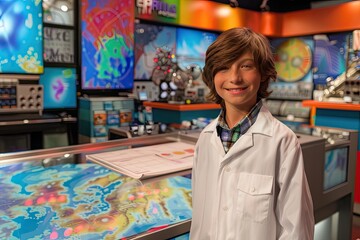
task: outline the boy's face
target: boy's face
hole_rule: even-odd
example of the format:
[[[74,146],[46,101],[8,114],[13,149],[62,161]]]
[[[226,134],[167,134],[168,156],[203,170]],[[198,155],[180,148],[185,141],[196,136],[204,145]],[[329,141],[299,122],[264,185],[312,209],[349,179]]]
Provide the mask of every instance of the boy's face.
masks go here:
[[[250,111],[252,107],[256,104],[257,98],[257,93],[259,89],[261,80],[261,75],[254,61],[253,55],[249,52],[237,58],[239,59],[228,69],[222,70],[217,73],[214,78],[215,89],[218,94],[224,101],[227,110],[235,108],[244,111]]]

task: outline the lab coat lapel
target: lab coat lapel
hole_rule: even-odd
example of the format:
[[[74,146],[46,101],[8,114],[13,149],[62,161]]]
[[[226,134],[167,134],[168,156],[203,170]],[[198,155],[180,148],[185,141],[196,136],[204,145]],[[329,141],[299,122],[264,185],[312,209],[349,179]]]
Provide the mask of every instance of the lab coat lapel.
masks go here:
[[[234,155],[238,156],[243,154],[246,151],[253,147],[254,143],[253,138],[253,134],[251,131],[249,134],[249,132],[244,135],[240,137],[230,149],[223,160],[221,161],[224,161],[230,158],[234,157]]]
[[[214,148],[216,152],[220,154],[223,158],[225,156],[225,152],[220,138],[217,134],[216,127],[218,120],[218,118],[217,118],[213,121],[206,127],[205,132],[208,133],[209,133],[210,141],[210,148]]]
[[[220,153],[220,154],[223,158],[225,155],[225,151],[220,138],[221,137],[217,136],[216,128],[215,130],[211,136],[211,146],[215,148],[216,150],[216,152]]]

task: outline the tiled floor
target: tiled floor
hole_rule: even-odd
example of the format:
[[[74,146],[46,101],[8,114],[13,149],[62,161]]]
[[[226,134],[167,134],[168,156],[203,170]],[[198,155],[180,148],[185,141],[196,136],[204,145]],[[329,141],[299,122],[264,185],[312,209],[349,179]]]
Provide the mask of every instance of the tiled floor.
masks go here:
[[[353,220],[352,236],[352,240],[360,240],[360,215],[354,215]]]

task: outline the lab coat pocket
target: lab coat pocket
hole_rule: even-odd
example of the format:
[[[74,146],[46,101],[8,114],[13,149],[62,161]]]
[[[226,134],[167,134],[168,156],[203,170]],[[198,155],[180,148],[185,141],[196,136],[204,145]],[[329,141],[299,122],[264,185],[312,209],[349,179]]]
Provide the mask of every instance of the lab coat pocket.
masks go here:
[[[268,216],[271,198],[272,194],[273,182],[273,176],[245,173],[240,173],[240,174],[237,186],[238,193],[237,208],[238,214],[240,214],[241,218],[245,220],[251,220],[255,222],[263,222]]]

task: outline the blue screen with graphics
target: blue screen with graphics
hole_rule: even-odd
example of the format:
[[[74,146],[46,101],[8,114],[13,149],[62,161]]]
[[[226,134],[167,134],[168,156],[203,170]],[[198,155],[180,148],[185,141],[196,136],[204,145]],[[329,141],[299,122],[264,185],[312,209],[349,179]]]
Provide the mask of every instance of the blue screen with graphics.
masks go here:
[[[43,85],[44,93],[44,109],[72,108],[76,108],[77,104],[76,91],[76,72],[75,68],[67,68],[45,67],[44,74],[40,76],[40,84]]]
[[[182,69],[186,69],[187,66],[192,65],[199,65],[202,69],[205,64],[205,59],[206,51],[210,44],[213,43],[219,34],[206,31],[190,29],[182,28],[177,28],[176,41],[176,55],[177,61],[179,65]]]
[[[43,41],[42,32],[43,28],[42,21],[42,6],[41,1],[27,0],[0,0],[0,73],[15,73],[38,74],[43,72]]]

